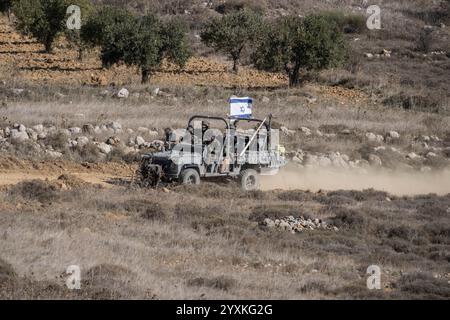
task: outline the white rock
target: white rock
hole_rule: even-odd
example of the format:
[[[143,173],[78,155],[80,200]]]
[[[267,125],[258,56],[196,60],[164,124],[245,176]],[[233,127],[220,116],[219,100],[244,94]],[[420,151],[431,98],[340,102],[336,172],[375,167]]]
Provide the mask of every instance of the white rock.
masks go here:
[[[47,133],[43,132],[41,134],[40,132],[37,136],[38,140],[42,140],[47,138]]]
[[[150,137],[155,139],[159,137],[159,133],[158,132],[153,130],[149,130],[148,134]]]
[[[109,154],[112,150],[113,149],[112,146],[111,146],[107,144],[102,142],[101,144],[100,142],[97,146],[100,151],[105,154]]]
[[[26,131],[20,131],[16,129],[12,129],[10,132],[10,139],[15,142],[23,142],[29,139],[29,137]]]
[[[122,90],[121,88],[117,94],[117,97],[120,98],[126,98],[124,99],[128,98],[130,93],[129,92],[126,88],[122,88]]]
[[[26,132],[26,128],[27,129],[23,124],[20,124],[18,128],[18,131],[22,132]]]
[[[41,124],[39,124],[32,127],[32,129],[38,133],[40,133],[44,131],[44,126]]]
[[[433,152],[428,152],[430,153],[427,153],[426,157],[429,158],[436,157],[437,155],[437,154]]]
[[[397,139],[400,138],[400,134],[398,132],[394,131],[390,131],[389,133],[389,137],[393,139]]]
[[[134,130],[130,128],[127,128],[126,131],[126,133],[131,134],[135,133],[134,132]]]
[[[408,158],[413,160],[414,159],[422,158],[420,156],[413,152],[412,152],[408,154],[407,157]]]
[[[267,97],[265,95],[262,99],[262,102],[265,103],[269,103],[270,101],[271,100]]]
[[[60,152],[48,150],[47,149],[45,153],[52,158],[58,158],[62,157],[63,154]]]
[[[78,144],[79,147],[82,147],[88,144],[89,142],[89,138],[85,136],[81,136],[76,139],[76,140]]]
[[[143,139],[141,136],[137,136],[135,139],[135,144],[139,146],[144,145],[145,143],[144,137]]]
[[[113,129],[113,130],[117,132],[117,131],[121,131],[122,130],[122,126],[118,121],[114,121],[109,123],[108,122],[107,128]]]
[[[155,96],[157,96],[159,94],[160,90],[160,88],[156,88],[152,91],[152,95]]]
[[[267,227],[271,228],[276,226],[275,225],[274,221],[268,218],[267,218],[265,220],[264,218],[264,223]]]
[[[303,133],[308,136],[311,135],[311,130],[309,128],[305,127],[301,127],[300,129],[302,132]]]
[[[367,134],[365,135],[368,140],[372,142],[376,141],[377,137],[374,133],[368,132],[369,133],[365,133]]]
[[[67,130],[69,130],[71,134],[80,134],[82,131],[82,129],[78,127],[72,127]]]

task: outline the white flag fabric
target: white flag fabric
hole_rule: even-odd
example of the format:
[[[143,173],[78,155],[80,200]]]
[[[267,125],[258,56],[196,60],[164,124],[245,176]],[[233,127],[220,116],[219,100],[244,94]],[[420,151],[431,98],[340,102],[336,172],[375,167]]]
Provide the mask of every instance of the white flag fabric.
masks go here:
[[[230,118],[237,119],[248,119],[252,117],[253,101],[253,99],[248,97],[243,97],[241,98],[237,97],[234,97],[230,98]]]

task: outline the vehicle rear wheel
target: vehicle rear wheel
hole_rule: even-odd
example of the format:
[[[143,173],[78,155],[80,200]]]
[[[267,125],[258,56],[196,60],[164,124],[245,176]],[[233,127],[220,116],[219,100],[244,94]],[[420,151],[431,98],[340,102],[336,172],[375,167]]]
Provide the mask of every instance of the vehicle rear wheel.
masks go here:
[[[196,185],[200,184],[200,176],[197,170],[193,169],[186,169],[182,171],[180,178],[181,183],[185,185]]]
[[[260,186],[259,181],[259,176],[256,170],[252,169],[247,169],[240,172],[240,181],[241,189],[245,191],[251,191],[258,190]]]

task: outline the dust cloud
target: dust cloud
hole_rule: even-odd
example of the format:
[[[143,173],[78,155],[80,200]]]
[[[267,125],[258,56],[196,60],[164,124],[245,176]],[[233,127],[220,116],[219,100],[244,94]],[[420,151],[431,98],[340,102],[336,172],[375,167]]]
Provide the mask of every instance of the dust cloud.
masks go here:
[[[440,195],[445,195],[450,193],[450,169],[445,170],[428,172],[394,171],[394,170],[373,168],[361,169],[340,169],[316,167],[306,168],[300,168],[293,166],[287,166],[279,171],[278,175],[272,176],[261,176],[261,186],[263,190],[272,190],[276,189],[289,190],[299,189],[300,190],[309,190],[313,192],[320,190],[332,191],[335,190],[362,190],[372,188],[376,190],[385,191],[391,194],[399,196],[406,195],[416,195],[434,193]]]

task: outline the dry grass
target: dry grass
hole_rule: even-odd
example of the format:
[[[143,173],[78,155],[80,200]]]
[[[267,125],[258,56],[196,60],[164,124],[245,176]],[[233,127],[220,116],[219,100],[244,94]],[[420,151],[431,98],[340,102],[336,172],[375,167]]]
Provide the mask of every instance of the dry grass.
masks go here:
[[[444,210],[450,206],[450,196],[394,197],[388,203],[385,193],[370,191],[359,192],[347,191],[318,194],[299,191],[242,194],[231,186],[210,184],[191,189],[179,187],[170,193],[120,188],[110,190],[85,188],[58,192],[57,199],[50,203],[41,201],[41,192],[24,192],[21,186],[1,194],[3,208],[0,217],[0,234],[2,238],[2,257],[5,261],[0,269],[1,278],[14,276],[14,280],[1,282],[0,297],[41,298],[146,298],[163,299],[190,298],[287,299],[312,298],[448,298],[450,220]],[[339,226],[339,232],[317,230],[296,234],[268,229],[259,225],[263,218],[290,215],[317,217]],[[83,275],[82,290],[76,293],[65,289],[65,269],[72,264],[81,265]],[[365,288],[365,270],[371,264],[381,265],[383,289],[376,293]]]

